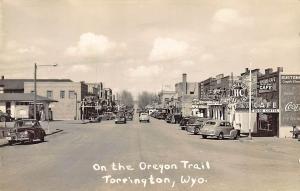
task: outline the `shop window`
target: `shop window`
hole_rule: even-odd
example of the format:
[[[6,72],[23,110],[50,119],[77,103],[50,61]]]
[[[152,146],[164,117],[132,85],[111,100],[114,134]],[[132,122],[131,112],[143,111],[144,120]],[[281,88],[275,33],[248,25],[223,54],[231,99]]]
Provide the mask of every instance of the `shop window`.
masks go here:
[[[53,91],[49,90],[47,90],[46,94],[47,98],[53,98]]]
[[[62,90],[60,92],[60,98],[63,99],[65,98],[65,92],[66,91]]]

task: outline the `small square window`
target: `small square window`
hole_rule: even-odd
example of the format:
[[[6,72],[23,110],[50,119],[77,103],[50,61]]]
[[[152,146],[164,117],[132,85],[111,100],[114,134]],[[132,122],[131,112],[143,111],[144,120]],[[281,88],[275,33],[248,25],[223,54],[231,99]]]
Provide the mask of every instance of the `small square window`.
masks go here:
[[[63,99],[65,98],[65,92],[66,91],[62,90],[60,92],[60,98]]]
[[[47,90],[47,98],[53,98],[53,91],[49,90]]]

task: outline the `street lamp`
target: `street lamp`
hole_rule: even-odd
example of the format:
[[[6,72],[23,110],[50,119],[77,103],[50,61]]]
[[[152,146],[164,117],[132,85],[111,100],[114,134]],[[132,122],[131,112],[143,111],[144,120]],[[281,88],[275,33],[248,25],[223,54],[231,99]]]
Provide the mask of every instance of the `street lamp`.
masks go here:
[[[56,67],[57,65],[58,64],[48,65],[37,65],[37,63],[34,63],[34,117],[35,121],[37,119],[36,110],[37,94],[37,83],[36,85],[37,77],[37,67],[40,66],[49,66]]]

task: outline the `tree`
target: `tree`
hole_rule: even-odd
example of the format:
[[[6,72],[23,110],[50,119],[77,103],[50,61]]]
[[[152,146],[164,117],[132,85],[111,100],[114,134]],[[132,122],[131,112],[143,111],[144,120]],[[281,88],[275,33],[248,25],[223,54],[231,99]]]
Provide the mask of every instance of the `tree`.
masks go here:
[[[144,91],[143,93],[142,91],[142,93],[138,95],[138,106],[143,109],[148,105],[153,103],[153,101],[154,101],[158,98],[156,98],[157,96],[155,94]]]
[[[133,97],[131,93],[131,92],[124,90],[120,93],[120,103],[126,105],[124,106],[132,107],[134,106],[134,102]]]

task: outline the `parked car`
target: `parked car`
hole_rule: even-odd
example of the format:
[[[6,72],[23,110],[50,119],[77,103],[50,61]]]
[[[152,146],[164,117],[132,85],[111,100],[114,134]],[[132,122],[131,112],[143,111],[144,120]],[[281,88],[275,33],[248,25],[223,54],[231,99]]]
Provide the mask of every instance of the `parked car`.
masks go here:
[[[176,113],[172,115],[171,123],[174,124],[180,123],[180,122],[182,119],[182,115],[179,113],[176,114]]]
[[[189,116],[188,119],[185,124],[181,126],[182,131],[183,130],[186,130],[188,125],[190,124],[194,124],[197,118],[200,118],[196,116]]]
[[[196,135],[199,134],[201,128],[204,126],[205,122],[209,120],[208,118],[204,118],[197,117],[193,118],[194,120],[189,121],[189,122],[186,127],[186,131],[187,131]]]
[[[156,118],[161,120],[165,120],[165,119],[167,115],[168,114],[160,112],[158,113]]]
[[[89,120],[90,123],[97,123],[101,122],[102,118],[100,115],[94,115],[90,117]]]
[[[9,114],[5,113],[0,110],[0,122],[11,121],[11,116]]]
[[[126,118],[125,113],[121,112],[123,113],[117,113],[115,120],[115,124],[122,123],[126,123],[127,122]]]
[[[185,130],[185,128],[187,124],[190,117],[183,117],[179,124],[179,125],[181,128],[181,130]]]
[[[140,113],[139,120],[139,122],[141,122],[145,121],[149,123],[150,121],[150,119],[148,113]]]
[[[132,121],[133,119],[133,115],[130,113],[126,113],[125,116],[127,121],[130,121],[128,120]]]
[[[208,137],[209,136],[214,137],[218,137],[216,138],[221,139],[228,138],[235,139],[239,138],[239,134],[238,130],[234,129],[230,122],[222,120],[210,120],[205,123],[205,125],[200,129],[200,133],[199,133],[204,139]]]
[[[46,135],[45,131],[43,129],[38,121],[33,119],[22,119],[24,120],[19,120],[15,121],[14,126],[14,127],[9,130],[6,138],[8,141],[8,142],[10,145],[17,142],[27,142],[32,143],[37,139],[43,142]]]
[[[165,121],[168,123],[171,123],[172,118],[172,114],[167,114],[166,119],[165,117]]]
[[[110,112],[105,112],[102,116],[102,120],[111,120],[115,119],[115,117],[114,113]]]

